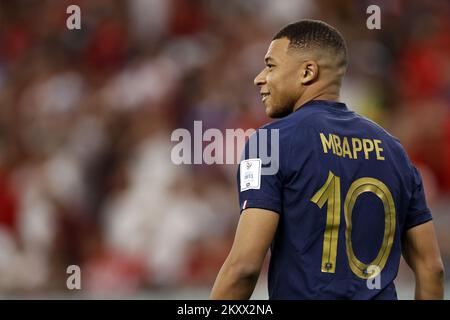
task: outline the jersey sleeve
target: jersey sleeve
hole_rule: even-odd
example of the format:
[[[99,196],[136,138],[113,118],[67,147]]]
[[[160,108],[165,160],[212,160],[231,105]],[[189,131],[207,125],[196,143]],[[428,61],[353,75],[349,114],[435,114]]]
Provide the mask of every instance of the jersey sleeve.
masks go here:
[[[424,190],[422,179],[420,174],[416,167],[413,166],[413,188],[406,217],[406,221],[405,226],[407,230],[413,227],[424,223],[432,219],[431,212],[427,205]]]
[[[280,214],[282,210],[282,177],[279,159],[280,150],[279,149],[279,135],[273,136],[273,133],[267,133],[267,139],[261,136],[263,131],[260,128],[255,134],[250,137],[246,144],[242,155],[237,174],[237,183],[240,207],[240,212],[248,208],[258,208],[270,210]],[[253,149],[252,145],[257,147]]]

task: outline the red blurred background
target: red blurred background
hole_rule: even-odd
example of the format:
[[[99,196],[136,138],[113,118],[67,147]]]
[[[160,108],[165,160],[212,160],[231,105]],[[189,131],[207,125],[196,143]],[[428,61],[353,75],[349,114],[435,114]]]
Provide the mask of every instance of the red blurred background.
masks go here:
[[[43,297],[75,295],[86,297],[205,297],[230,247],[239,213],[234,165],[194,165],[176,166],[170,161],[171,133],[176,128],[192,128],[193,120],[203,120],[203,128],[256,128],[268,121],[252,79],[263,66],[263,57],[273,35],[284,25],[302,18],[321,19],[339,28],[348,43],[350,64],[341,97],[352,109],[373,119],[399,138],[423,176],[429,205],[433,210],[444,262],[450,267],[450,22],[450,1],[363,1],[253,0],[249,1],[187,0],[80,0],[76,1],[0,0],[0,297]],[[82,291],[68,291],[66,287],[66,268],[74,263],[82,269]],[[368,30],[366,9],[369,4],[379,4],[382,13],[381,30]],[[68,30],[66,9],[71,3],[81,7],[81,30]],[[397,283],[406,293],[400,297],[410,297],[411,275],[403,264]],[[257,294],[264,297],[263,276]]]

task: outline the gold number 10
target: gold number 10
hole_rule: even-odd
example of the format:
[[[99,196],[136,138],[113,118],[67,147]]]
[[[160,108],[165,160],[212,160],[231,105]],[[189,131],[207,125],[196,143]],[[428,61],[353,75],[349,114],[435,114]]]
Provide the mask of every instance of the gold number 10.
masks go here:
[[[391,251],[395,234],[396,222],[396,216],[395,207],[392,195],[387,186],[382,182],[374,178],[365,177],[356,180],[352,183],[345,198],[344,207],[344,214],[346,226],[345,232],[346,248],[349,265],[354,274],[363,279],[367,279],[377,274],[370,274],[368,270],[369,266],[376,266],[379,268],[369,268],[380,272],[384,268]],[[385,222],[383,241],[376,257],[371,263],[365,264],[356,257],[353,248],[351,239],[352,227],[352,212],[357,199],[363,192],[369,192],[373,193],[380,198],[384,206]],[[341,198],[340,177],[335,175],[330,171],[326,182],[316,193],[310,200],[321,208],[327,203],[327,212],[326,225],[324,233],[323,251],[321,268],[322,272],[335,273],[341,210]],[[374,212],[367,211],[366,214],[374,214]]]

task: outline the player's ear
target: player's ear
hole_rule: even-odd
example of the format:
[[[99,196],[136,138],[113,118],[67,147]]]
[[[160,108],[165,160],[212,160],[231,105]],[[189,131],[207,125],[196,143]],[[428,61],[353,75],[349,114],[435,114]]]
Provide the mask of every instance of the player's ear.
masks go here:
[[[319,70],[318,64],[313,60],[308,60],[304,62],[303,62],[301,66],[301,69],[300,80],[303,85],[309,84],[317,79]]]

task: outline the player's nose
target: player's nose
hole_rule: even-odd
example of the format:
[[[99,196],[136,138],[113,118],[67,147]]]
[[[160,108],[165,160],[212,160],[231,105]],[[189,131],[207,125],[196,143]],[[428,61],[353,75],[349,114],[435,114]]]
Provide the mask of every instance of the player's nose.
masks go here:
[[[256,77],[255,76],[254,83],[257,87],[258,86],[264,85],[266,83],[265,78],[265,74],[263,69]]]

